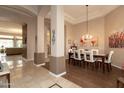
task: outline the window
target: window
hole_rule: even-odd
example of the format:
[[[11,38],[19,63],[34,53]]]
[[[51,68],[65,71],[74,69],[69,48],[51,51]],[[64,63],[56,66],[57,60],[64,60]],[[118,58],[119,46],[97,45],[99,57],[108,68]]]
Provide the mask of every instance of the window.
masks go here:
[[[21,48],[22,46],[22,36],[18,36],[4,35],[0,35],[0,49],[2,46],[6,48],[10,48],[14,47]]]
[[[16,47],[21,48],[22,46],[22,40],[16,40]]]
[[[15,37],[16,43],[16,47],[21,48],[22,46],[22,36],[17,36]]]
[[[2,46],[6,48],[7,47],[14,47],[14,43],[13,42],[14,36],[6,35],[0,35],[0,47],[2,47]]]
[[[4,46],[5,48],[10,47],[14,47],[14,44],[12,39],[0,39],[0,47]]]

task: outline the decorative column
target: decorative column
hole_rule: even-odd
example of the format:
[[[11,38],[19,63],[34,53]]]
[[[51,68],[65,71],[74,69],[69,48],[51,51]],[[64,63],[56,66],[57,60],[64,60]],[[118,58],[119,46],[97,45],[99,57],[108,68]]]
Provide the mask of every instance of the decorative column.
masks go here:
[[[37,19],[37,27],[36,40],[36,52],[34,54],[34,63],[37,65],[45,63],[44,62],[45,57],[44,48],[44,17],[43,17],[39,15]]]
[[[55,6],[51,6],[51,50],[50,65],[50,73],[55,76],[57,76],[57,77],[62,75],[66,73],[65,63],[64,50],[64,13],[63,8],[62,6],[58,6],[54,5]]]
[[[45,47],[44,43],[45,45],[45,41],[44,37],[45,33],[44,30],[45,32],[44,27],[44,19],[48,12],[49,12],[50,8],[50,6],[43,6],[40,11],[37,18],[37,26],[36,41],[36,47],[34,55],[34,64],[39,65],[43,65],[45,62],[45,48],[43,47]]]

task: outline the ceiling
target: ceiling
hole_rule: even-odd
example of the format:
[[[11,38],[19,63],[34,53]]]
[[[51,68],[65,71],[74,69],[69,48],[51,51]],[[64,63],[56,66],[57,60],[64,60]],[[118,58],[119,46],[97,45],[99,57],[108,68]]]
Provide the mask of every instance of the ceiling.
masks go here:
[[[65,20],[71,22],[69,23],[75,24],[85,21],[86,21],[86,6],[82,5],[64,5],[65,19]],[[114,5],[91,5],[89,6],[88,7],[88,19],[90,20],[95,18],[104,16],[112,11],[118,7],[120,6]]]
[[[65,20],[73,24],[75,24],[86,21],[86,6],[82,5],[65,5],[63,6],[64,8],[64,12]],[[118,7],[120,6],[114,5],[90,5],[89,7],[88,5],[88,10],[89,10],[88,14],[89,14],[88,18],[89,20],[94,19],[98,17],[100,17],[104,16],[112,11]],[[0,24],[0,32],[4,32],[4,33],[8,32],[12,34],[22,34],[22,26],[20,24],[9,22],[5,22],[1,21]],[[32,11],[36,11],[37,10],[38,12],[38,7],[40,6],[20,6],[31,11],[32,9]],[[17,6],[13,6],[12,8],[13,10],[15,9],[19,10],[24,13],[26,14],[27,12],[28,11],[24,12],[24,9],[19,8],[21,7],[17,8]],[[9,8],[10,8],[10,6],[6,6]],[[37,12],[34,13],[37,15]],[[32,15],[30,14],[28,13],[28,15]],[[0,6],[3,7],[5,6]],[[49,14],[50,16],[50,13]]]
[[[84,5],[65,5],[63,6],[64,8],[64,12],[65,20],[73,24],[75,24],[86,21],[86,6]],[[89,20],[94,19],[98,17],[100,17],[104,16],[112,11],[118,7],[120,6],[116,5],[89,5],[88,8],[89,12],[88,10],[88,18]],[[41,9],[42,9],[43,6],[42,5],[38,6],[40,5],[23,5],[17,6],[17,5],[15,6],[0,6],[1,7],[10,9],[16,12],[30,16],[32,16],[34,13],[34,15],[38,15],[38,11]],[[50,16],[50,11],[46,17],[49,18]]]
[[[10,22],[0,21],[0,33],[3,33],[7,34],[7,33],[11,34],[22,35],[22,25],[20,24]]]

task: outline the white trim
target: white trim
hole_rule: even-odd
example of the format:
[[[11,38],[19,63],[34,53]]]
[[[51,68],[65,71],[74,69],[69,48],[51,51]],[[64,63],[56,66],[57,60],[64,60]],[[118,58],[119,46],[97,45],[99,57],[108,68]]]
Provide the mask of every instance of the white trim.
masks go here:
[[[33,61],[33,63],[36,67],[40,67],[45,65],[46,63],[39,64],[35,64]]]
[[[66,74],[66,72],[61,73],[57,75],[49,71],[49,75],[50,74],[55,77],[60,77]]]
[[[27,59],[23,57],[22,58],[23,61],[27,62]]]
[[[118,68],[119,69],[123,69],[121,67],[116,65],[112,64],[112,66]]]
[[[22,56],[22,60],[26,62],[33,61],[35,59],[27,59],[23,57]]]
[[[81,23],[86,21],[86,17],[87,16],[83,15],[80,17],[76,18],[66,12],[64,14],[65,20],[71,23],[72,24],[76,24]],[[105,13],[100,13],[100,11],[96,11],[94,15],[94,12],[92,15],[91,13],[88,19],[88,21],[98,18],[104,17],[105,16],[115,9],[119,7],[118,5],[114,7],[110,7],[111,9],[110,10],[107,8],[105,8],[103,12],[106,11]]]

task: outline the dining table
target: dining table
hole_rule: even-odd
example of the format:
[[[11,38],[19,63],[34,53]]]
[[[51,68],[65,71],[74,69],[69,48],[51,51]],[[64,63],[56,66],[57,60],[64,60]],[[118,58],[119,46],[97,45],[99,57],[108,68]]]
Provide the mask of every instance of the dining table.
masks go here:
[[[102,61],[102,68],[104,74],[105,72],[105,60],[108,56],[108,54],[94,54],[93,57],[96,58],[103,60]],[[70,62],[71,57],[73,54],[73,52],[68,52],[69,58],[69,64]],[[83,52],[82,54],[81,52],[81,56],[84,56]]]

